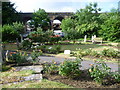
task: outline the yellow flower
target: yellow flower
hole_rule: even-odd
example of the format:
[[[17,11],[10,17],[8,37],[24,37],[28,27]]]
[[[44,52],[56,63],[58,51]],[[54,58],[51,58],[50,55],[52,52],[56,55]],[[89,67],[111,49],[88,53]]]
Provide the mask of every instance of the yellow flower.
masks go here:
[[[54,62],[54,64],[57,64],[57,62]]]

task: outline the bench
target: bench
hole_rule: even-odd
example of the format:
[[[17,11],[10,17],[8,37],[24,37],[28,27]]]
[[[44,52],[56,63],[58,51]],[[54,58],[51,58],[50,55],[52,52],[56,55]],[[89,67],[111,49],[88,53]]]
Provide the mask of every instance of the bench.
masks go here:
[[[102,44],[103,43],[103,39],[101,38],[94,38],[94,43],[101,43]]]

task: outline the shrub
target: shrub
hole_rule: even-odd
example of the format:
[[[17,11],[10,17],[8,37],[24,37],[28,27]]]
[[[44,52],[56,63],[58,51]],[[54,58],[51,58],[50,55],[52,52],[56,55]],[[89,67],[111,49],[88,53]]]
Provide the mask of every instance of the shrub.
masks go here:
[[[29,55],[25,52],[19,52],[12,54],[11,52],[10,54],[10,58],[9,59],[17,63],[17,64],[21,64],[27,62],[27,59],[26,59],[28,56]]]
[[[62,39],[61,38],[59,35],[54,35],[56,36],[52,36],[48,37],[51,39],[49,41],[53,43],[56,42],[57,42]]]
[[[73,57],[74,56],[78,58],[82,58],[80,57],[84,56],[83,49],[79,49],[81,48],[75,50],[79,50],[75,52],[72,51],[71,53]]]
[[[4,25],[2,28],[2,41],[15,41],[17,37],[18,39],[19,37],[19,33],[14,29],[12,25]]]
[[[35,51],[33,50],[32,54],[31,52],[31,56],[34,62],[35,61],[36,61],[38,57],[39,56],[43,54],[41,50],[39,51]]]
[[[101,53],[103,56],[112,57],[114,58],[119,57],[119,52],[112,49],[104,49]]]
[[[120,73],[118,72],[111,72],[110,75],[116,80],[114,81],[120,82]]]
[[[99,57],[100,55],[97,51],[93,51],[89,54],[95,57]]]
[[[85,50],[84,54],[85,52],[85,55],[90,55],[92,51],[91,47],[90,49]]]
[[[30,39],[28,38],[27,38],[21,43],[21,47],[19,48],[27,50],[31,48],[32,43]]]
[[[52,64],[46,64],[48,63],[44,64],[43,68],[44,66],[44,72],[50,74],[56,74],[58,72],[59,68],[59,67],[56,62],[52,61]]]
[[[89,70],[89,74],[90,72],[91,77],[93,77],[96,82],[100,84],[104,83],[103,82],[103,79],[107,77],[109,75],[111,68],[106,65],[106,63],[100,62],[96,62],[94,65],[93,64]]]
[[[44,31],[40,28],[37,28],[37,31],[34,31],[29,34],[29,38],[31,38],[33,42],[42,42],[40,43],[49,42],[50,41],[50,37],[53,33],[53,31],[49,30],[48,31]]]
[[[13,27],[15,30],[16,31],[20,34],[24,33],[24,27],[23,23],[18,22],[14,22],[13,25]]]
[[[73,78],[79,76],[81,72],[79,68],[81,67],[80,63],[81,65],[81,60],[79,59],[77,59],[74,61],[65,60],[62,64],[60,64],[59,70],[59,74],[63,76],[68,76],[66,77]]]

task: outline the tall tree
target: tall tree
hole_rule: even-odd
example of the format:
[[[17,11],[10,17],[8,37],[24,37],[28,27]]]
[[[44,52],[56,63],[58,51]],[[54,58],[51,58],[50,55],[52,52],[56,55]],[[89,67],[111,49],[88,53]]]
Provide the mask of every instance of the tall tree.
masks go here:
[[[103,21],[103,23],[101,25],[101,30],[99,32],[104,39],[107,40],[113,41],[120,42],[120,16],[118,10],[112,9],[111,12],[107,13],[104,13],[100,15],[100,17]]]
[[[99,26],[101,22],[99,17],[99,13],[97,12],[101,11],[101,9],[97,7],[97,3],[91,3],[88,5],[83,9],[77,10],[76,14],[75,15],[76,19],[75,17],[76,21],[76,30],[82,34],[83,35],[93,36],[91,35],[93,34],[99,34],[97,33],[98,31],[100,26]]]
[[[9,2],[2,2],[2,25],[7,24],[12,24],[14,22],[19,20],[18,12],[17,12],[15,7],[14,9],[14,5],[16,4]]]
[[[44,9],[39,9],[39,10],[33,13],[33,18],[34,22],[33,23],[35,27],[36,28],[40,26],[43,30],[47,30],[50,26],[50,20],[47,13],[46,13]]]

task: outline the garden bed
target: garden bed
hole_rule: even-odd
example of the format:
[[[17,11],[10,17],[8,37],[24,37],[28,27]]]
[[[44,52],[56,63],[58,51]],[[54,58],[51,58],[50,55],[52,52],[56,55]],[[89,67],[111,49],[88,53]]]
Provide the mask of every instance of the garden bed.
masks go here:
[[[82,75],[79,77],[72,79],[70,79],[66,77],[64,77],[60,75],[56,74],[51,74],[53,75],[49,74],[43,74],[43,78],[47,79],[51,81],[54,81],[63,83],[67,85],[72,86],[76,88],[120,88],[120,83],[115,82],[114,80],[110,80],[106,85],[100,85],[98,84],[94,81],[92,79],[88,74],[87,71],[82,71]]]

